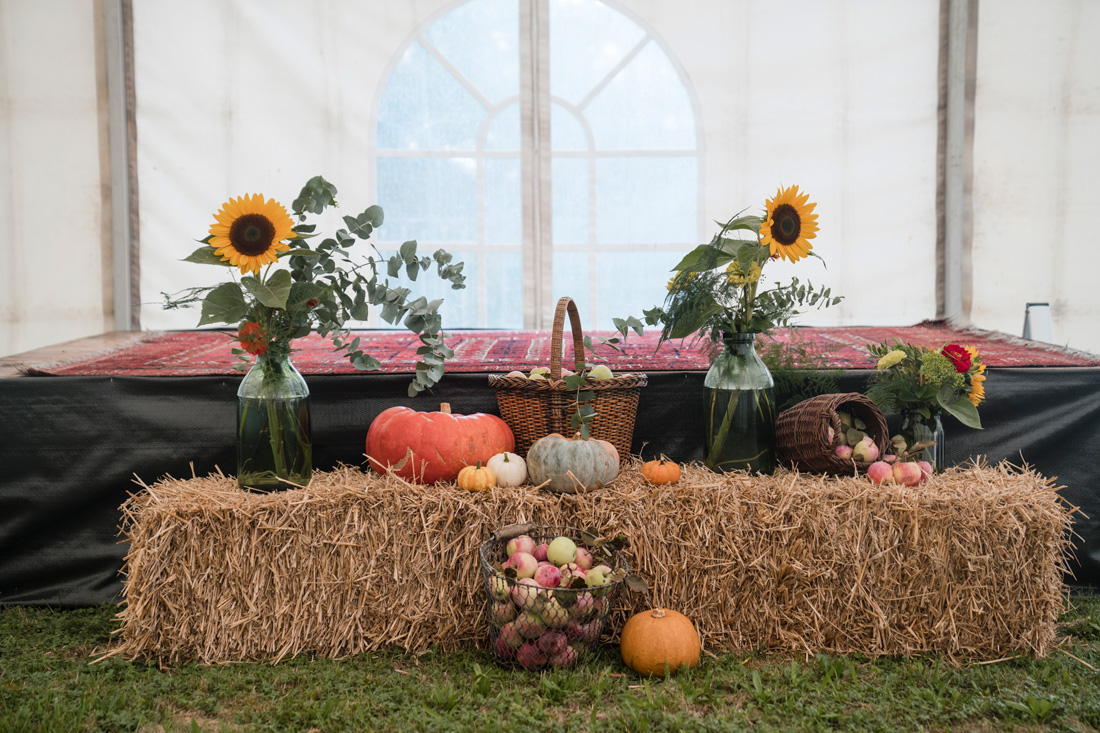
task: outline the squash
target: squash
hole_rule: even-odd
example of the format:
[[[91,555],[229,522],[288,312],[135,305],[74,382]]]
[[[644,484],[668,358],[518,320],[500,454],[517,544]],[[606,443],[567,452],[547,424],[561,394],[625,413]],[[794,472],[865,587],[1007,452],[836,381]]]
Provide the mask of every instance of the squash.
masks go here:
[[[388,468],[398,477],[426,484],[442,481],[454,481],[462,468],[478,461],[484,463],[495,454],[513,450],[515,446],[514,436],[505,422],[497,416],[481,413],[465,415],[451,413],[449,404],[443,403],[439,412],[421,412],[405,407],[392,407],[379,414],[370,425],[366,438],[366,453],[374,470],[384,474]]]
[[[526,463],[523,458],[514,453],[508,452],[502,452],[491,457],[486,465],[493,470],[497,480],[497,486],[504,487],[516,487],[522,485],[527,479],[528,473]]]
[[[620,636],[620,653],[625,665],[639,674],[646,676],[663,676],[666,672],[671,673],[683,666],[694,667],[699,663],[701,648],[699,636],[692,622],[684,615],[674,610],[657,608],[637,613],[626,622]]]
[[[681,468],[676,462],[672,461],[662,454],[659,459],[648,461],[643,464],[642,471],[643,476],[653,485],[664,485],[677,482],[681,476]]]
[[[576,493],[580,490],[596,489],[618,477],[619,456],[615,447],[605,440],[575,438],[569,439],[557,433],[552,433],[532,443],[527,455],[527,467],[531,482],[537,485],[549,481],[547,488],[558,493]]]
[[[494,472],[491,468],[483,467],[480,460],[475,466],[466,466],[459,471],[456,481],[457,487],[470,491],[481,492],[497,486],[497,479]]]

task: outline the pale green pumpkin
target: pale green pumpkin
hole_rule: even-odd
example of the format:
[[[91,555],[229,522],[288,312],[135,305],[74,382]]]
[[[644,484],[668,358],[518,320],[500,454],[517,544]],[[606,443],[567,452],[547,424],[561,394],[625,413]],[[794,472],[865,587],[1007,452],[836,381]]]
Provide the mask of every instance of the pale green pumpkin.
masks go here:
[[[619,469],[619,456],[615,447],[609,442],[595,439],[567,438],[555,432],[538,440],[532,445],[527,454],[527,468],[530,479],[536,486],[548,481],[547,489],[562,493],[571,493],[598,488],[617,477]]]

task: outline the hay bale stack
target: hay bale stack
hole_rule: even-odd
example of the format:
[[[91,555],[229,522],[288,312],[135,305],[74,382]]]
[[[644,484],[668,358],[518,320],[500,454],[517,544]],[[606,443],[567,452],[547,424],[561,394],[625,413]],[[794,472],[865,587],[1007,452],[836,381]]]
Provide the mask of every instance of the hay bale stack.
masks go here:
[[[448,651],[486,640],[485,595],[476,548],[494,529],[515,522],[571,526],[627,536],[630,567],[649,581],[651,598],[623,594],[611,628],[619,629],[630,612],[655,603],[678,609],[692,618],[709,650],[751,649],[907,654],[926,652],[989,657],[1020,651],[1043,656],[1055,641],[1055,621],[1061,609],[1070,515],[1047,478],[1003,465],[950,471],[919,488],[871,485],[866,479],[808,476],[782,471],[773,476],[719,475],[688,465],[678,485],[657,488],[645,483],[636,461],[608,488],[582,495],[553,495],[527,487],[472,494],[448,485],[421,487],[347,467],[315,475],[309,489],[266,495],[240,491],[232,478],[164,479],[124,504],[124,529],[132,544],[125,562],[121,641],[111,654],[210,663],[247,659],[278,659],[304,652],[339,657],[394,646],[413,652],[433,646]]]

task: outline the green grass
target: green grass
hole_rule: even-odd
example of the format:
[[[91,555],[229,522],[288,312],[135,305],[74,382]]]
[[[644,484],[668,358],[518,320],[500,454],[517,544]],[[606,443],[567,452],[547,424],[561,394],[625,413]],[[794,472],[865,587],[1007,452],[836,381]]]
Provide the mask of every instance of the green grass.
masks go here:
[[[909,659],[830,656],[730,655],[706,656],[700,667],[657,680],[642,680],[625,669],[611,647],[576,671],[535,674],[498,668],[486,652],[471,650],[454,654],[376,653],[338,661],[297,657],[277,665],[241,664],[214,667],[189,665],[164,670],[152,663],[132,663],[116,658],[89,666],[94,651],[104,649],[115,626],[113,607],[63,611],[14,607],[0,609],[0,731],[164,730],[409,731],[469,730],[478,732],[536,730],[676,731],[771,730],[1090,730],[1100,728],[1100,673],[1086,666],[1100,668],[1100,596],[1076,597],[1062,620],[1063,648],[1082,662],[1058,650],[1045,659],[1020,658],[991,664],[956,666],[935,657]]]

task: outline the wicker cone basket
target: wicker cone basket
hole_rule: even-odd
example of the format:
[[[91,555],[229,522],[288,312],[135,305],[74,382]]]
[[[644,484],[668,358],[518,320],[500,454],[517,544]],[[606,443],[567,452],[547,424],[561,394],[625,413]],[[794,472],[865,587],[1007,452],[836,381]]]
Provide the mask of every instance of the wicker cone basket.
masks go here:
[[[514,433],[516,454],[524,456],[535,441],[552,433],[571,435],[570,417],[577,410],[576,391],[566,387],[562,374],[563,321],[568,312],[573,340],[573,348],[576,371],[581,372],[585,367],[583,333],[576,305],[570,297],[562,297],[557,304],[552,333],[550,374],[548,379],[535,380],[517,376],[489,375],[489,385],[496,390],[500,415]],[[590,437],[610,442],[617,450],[621,460],[625,460],[630,454],[640,389],[648,383],[646,374],[621,374],[605,380],[589,380],[586,389],[596,394],[592,404],[596,414],[590,425]]]
[[[867,427],[865,432],[874,440],[880,455],[884,455],[888,442],[888,428],[884,417],[876,405],[861,393],[843,393],[817,396],[803,401],[778,415],[776,426],[777,457],[781,465],[794,467],[804,472],[851,475],[857,471],[864,473],[870,462],[840,459],[835,453],[836,443],[829,443],[828,428],[832,426],[835,436],[842,428],[837,411],[841,410],[861,419]]]

